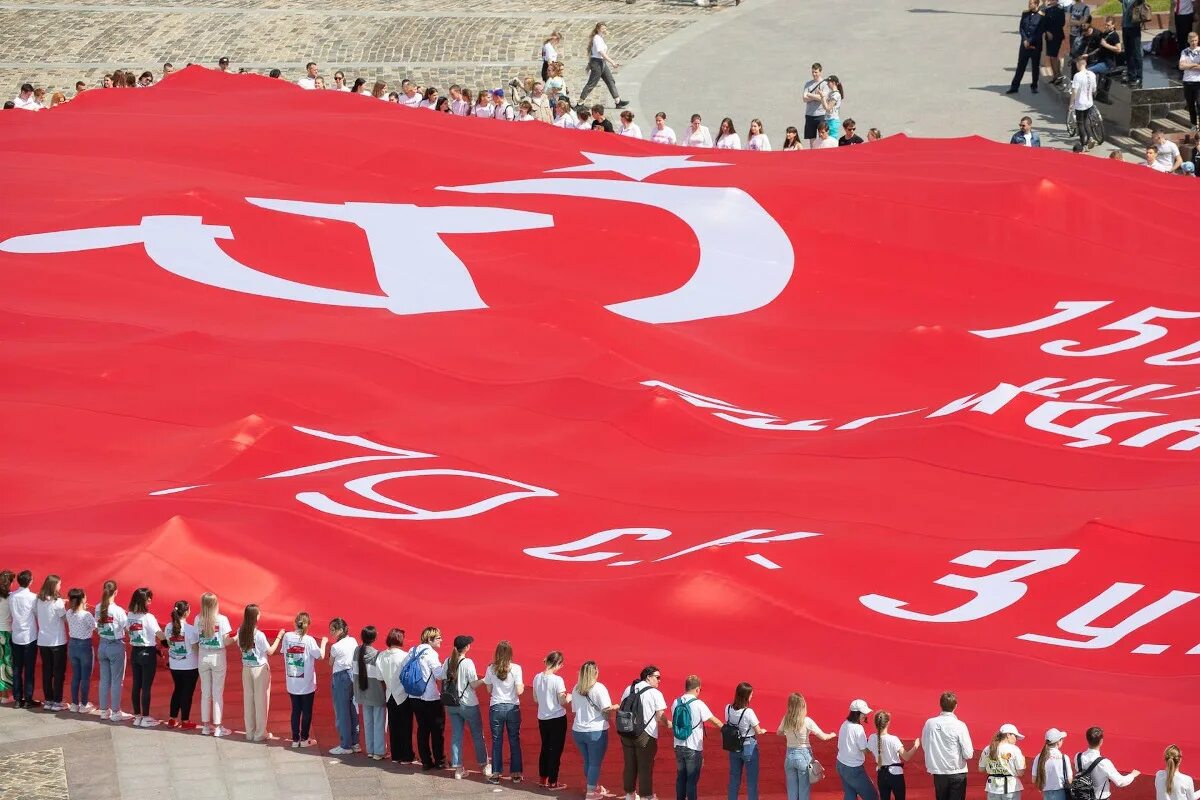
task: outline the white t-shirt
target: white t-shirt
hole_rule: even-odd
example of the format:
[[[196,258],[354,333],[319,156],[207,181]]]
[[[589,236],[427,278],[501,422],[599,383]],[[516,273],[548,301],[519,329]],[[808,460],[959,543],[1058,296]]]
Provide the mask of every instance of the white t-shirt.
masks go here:
[[[216,615],[213,635],[205,638],[199,613],[194,619],[193,624],[197,630],[199,638],[199,648],[201,655],[206,655],[225,651],[232,628],[227,617],[221,613]]]
[[[571,704],[575,714],[573,726],[573,730],[584,732],[594,732],[608,729],[609,725],[607,715],[603,710],[612,705],[610,694],[604,684],[597,682],[592,687],[587,695],[580,694],[577,686],[572,692],[572,699]]]
[[[119,641],[124,640],[127,622],[127,615],[124,609],[115,603],[109,603],[106,613],[101,614],[99,605],[97,607],[97,632],[100,638]]]
[[[25,587],[21,587],[10,594],[9,605],[12,622],[12,643],[23,645],[35,642],[38,637],[37,612],[36,607],[36,594]]]
[[[653,738],[658,739],[658,723],[657,716],[658,712],[666,710],[667,705],[661,691],[654,688],[650,688],[640,695],[642,704],[643,718],[646,724],[645,730]],[[621,697],[622,702],[633,691],[639,691],[649,685],[640,680],[631,686],[626,688]]]
[[[403,703],[409,698],[399,679],[400,668],[407,656],[407,652],[402,648],[388,648],[380,653],[376,660],[376,666],[380,673],[380,679],[384,682],[388,698],[392,698],[397,704]]]
[[[831,101],[832,107],[826,110],[826,119],[840,119],[840,109],[842,101],[841,93],[834,89],[827,95],[827,99]]]
[[[1073,766],[1070,758],[1066,757],[1058,747],[1052,747],[1048,754],[1045,771],[1043,793],[1050,791],[1066,788],[1070,783],[1073,777]],[[1036,776],[1041,755],[1040,751],[1033,759],[1030,775]]]
[[[37,111],[42,110],[43,106],[39,103],[33,94],[28,99],[24,99],[18,94],[13,100],[16,109],[20,109],[32,111]]]
[[[715,144],[716,149],[738,150],[742,149],[740,138],[737,133],[730,133],[718,139]]]
[[[415,92],[410,96],[404,93],[400,93],[398,101],[400,105],[412,108],[419,107],[419,106],[423,99],[421,95]]]
[[[267,665],[268,652],[270,645],[265,635],[261,630],[256,628],[254,632],[253,641],[253,647],[249,650],[241,650],[239,645],[239,649],[243,666],[253,668]]]
[[[837,739],[837,760],[847,766],[854,767],[863,765],[865,761],[865,754],[861,751],[867,747],[867,737],[862,725],[845,720],[840,727]]]
[[[1174,167],[1175,159],[1179,156],[1180,152],[1178,147],[1173,141],[1165,140],[1159,145],[1157,145],[1157,153],[1156,162],[1164,172],[1172,172]]]
[[[759,719],[753,709],[748,707],[743,709],[734,709],[730,703],[725,709],[725,722],[738,726],[739,734],[743,739],[756,737],[756,728],[760,726]]]
[[[547,675],[544,671],[534,677],[532,685],[535,699],[538,706],[538,719],[543,721],[566,716],[566,711],[561,700],[561,694],[565,692],[565,683],[562,677],[556,674]]]
[[[825,110],[820,100],[806,100],[805,115],[812,117],[825,117]],[[824,96],[827,90],[828,83],[824,81],[808,80],[803,87],[803,94],[811,93],[819,84],[820,88],[816,93]]]
[[[194,626],[186,622],[181,623],[179,636],[174,635],[174,625],[172,621],[163,633],[167,636],[169,667],[174,670],[189,670],[198,668],[198,655],[196,649],[199,639],[198,632]]]
[[[316,79],[306,76],[301,78],[297,82],[297,84],[301,89],[312,90],[316,89]]]
[[[290,631],[284,634],[281,645],[284,657],[286,690],[289,694],[300,695],[310,694],[316,691],[316,672],[315,667],[316,659],[320,657],[320,649],[315,639],[306,633],[302,636],[295,631]]]
[[[37,642],[39,646],[58,646],[65,645],[67,641],[65,622],[65,601],[61,598],[53,600],[36,600],[37,634]]]
[[[634,123],[632,123],[627,126],[622,123],[617,127],[617,133],[622,136],[626,136],[640,139],[643,138],[639,127]]]
[[[510,666],[507,678],[503,680],[496,675],[493,669],[493,665],[489,665],[485,671],[484,682],[492,689],[490,705],[505,704],[519,704],[519,696],[516,690],[517,683],[523,683],[521,667],[513,662]]]
[[[598,34],[591,39],[591,58],[602,59],[607,52],[607,46],[602,36]]]
[[[675,133],[670,127],[664,125],[661,129],[656,127],[652,131],[650,138],[651,141],[661,144],[667,144],[674,145],[677,141]]]
[[[1094,94],[1096,90],[1097,82],[1096,75],[1088,69],[1076,73],[1072,80],[1072,91],[1074,95],[1073,109],[1077,111],[1083,111],[1091,109],[1094,104]]]
[[[1193,64],[1200,64],[1200,47],[1194,48],[1189,47],[1182,50],[1180,60]],[[1183,72],[1183,82],[1200,82],[1200,70],[1194,69],[1189,69]]]
[[[882,741],[877,733],[872,733],[867,739],[867,748],[875,759],[878,767],[888,766],[890,774],[899,775],[903,774],[903,764],[900,754],[903,750],[903,744],[899,738],[891,734],[883,734]]]
[[[824,733],[817,723],[810,717],[806,716],[800,731],[796,732],[788,731],[786,734],[786,744],[787,748],[811,747],[809,738],[811,734],[823,735]],[[780,721],[779,729],[783,724],[783,720]]]
[[[692,750],[703,751],[704,724],[712,715],[706,704],[698,698],[691,695],[685,695],[672,702],[670,718],[673,720],[676,709],[681,703],[686,703],[691,720],[690,731],[686,739],[673,738],[674,746],[687,748]]]
[[[482,104],[477,104],[473,106],[473,115],[480,118],[490,118],[493,116],[492,111],[492,107],[490,103],[486,103]]]
[[[746,149],[757,151],[771,151],[772,149],[768,138],[765,134],[761,134],[751,135],[748,139]]]
[[[1166,791],[1166,769],[1158,771],[1155,777],[1155,784],[1156,800],[1200,800],[1200,795],[1195,791],[1193,778],[1181,772],[1176,772],[1173,782],[1173,788],[1171,792]]]
[[[568,112],[562,114],[552,122],[552,126],[559,127],[565,129],[576,129],[576,119],[574,114],[568,111]]]
[[[432,646],[427,643],[422,643],[411,650],[409,655],[419,659],[422,666],[422,674],[428,674],[429,678],[426,684],[425,691],[419,699],[432,701],[440,699],[440,691],[436,681],[444,677],[444,667]]]
[[[339,672],[351,670],[353,666],[355,648],[358,644],[354,637],[347,635],[331,646],[329,650],[331,665],[331,672],[335,674]]]
[[[459,698],[460,706],[478,706],[479,702],[475,688],[470,688],[469,683],[478,680],[476,666],[471,658],[461,658],[458,665],[455,685]],[[448,668],[449,656],[442,666],[444,674]]]
[[[831,136],[828,136],[822,140],[819,136],[813,149],[835,149],[839,146],[837,140]]]
[[[513,121],[515,118],[515,111],[511,105],[506,102],[498,106],[493,103],[492,111],[491,115],[493,119],[504,121]]]
[[[67,611],[66,618],[69,636],[75,639],[84,639],[90,641],[93,633],[97,626],[95,618],[89,611],[81,609],[77,611]]]
[[[468,115],[472,104],[469,101],[460,99],[461,100],[451,100],[450,106],[452,115],[463,116]]]
[[[1003,741],[997,748],[998,759],[994,763],[989,759],[990,745],[982,748],[978,764],[980,768],[986,770],[989,775],[1000,776],[1007,774],[1014,777],[988,777],[986,781],[986,792],[992,794],[1005,794],[1022,791],[1023,787],[1017,775],[1025,770],[1025,759],[1017,745]]]
[[[155,647],[157,640],[157,634],[162,630],[153,613],[135,613],[128,613],[127,624],[127,630],[131,647]]]
[[[558,55],[552,43],[548,42],[543,44],[541,56],[543,61],[548,63],[552,63],[558,60]]]
[[[437,100],[428,101],[423,99],[417,106],[424,109],[432,110],[436,109]]]

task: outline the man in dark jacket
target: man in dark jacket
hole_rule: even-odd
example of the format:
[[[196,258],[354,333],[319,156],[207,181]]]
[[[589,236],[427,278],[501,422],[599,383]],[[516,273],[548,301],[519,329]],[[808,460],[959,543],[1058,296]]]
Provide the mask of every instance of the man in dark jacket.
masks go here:
[[[1016,70],[1008,94],[1016,94],[1028,66],[1032,68],[1031,91],[1037,94],[1042,53],[1042,42],[1045,31],[1044,18],[1040,10],[1040,0],[1028,0],[1028,8],[1021,16],[1019,26],[1020,46]]]

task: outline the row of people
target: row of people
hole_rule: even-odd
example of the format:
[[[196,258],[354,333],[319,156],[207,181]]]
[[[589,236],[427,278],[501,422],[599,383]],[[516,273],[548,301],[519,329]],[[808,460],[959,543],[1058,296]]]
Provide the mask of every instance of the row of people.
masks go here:
[[[34,708],[35,664],[42,657],[43,710],[96,714],[102,719],[153,728],[161,723],[151,715],[151,692],[160,658],[166,661],[173,681],[168,725],[189,730],[196,685],[201,687],[201,733],[224,737],[223,697],[230,647],[241,661],[246,740],[263,741],[275,738],[266,728],[271,696],[271,658],[280,653],[291,707],[291,747],[310,747],[318,662],[329,661],[332,704],[340,743],[328,752],[346,757],[364,750],[370,759],[419,764],[426,770],[451,769],[459,780],[466,775],[464,740],[469,733],[477,762],[488,782],[501,781],[507,741],[510,781],[520,784],[523,774],[520,699],[527,685],[510,643],[499,641],[482,677],[470,655],[474,638],[458,634],[447,658],[439,655],[444,637],[436,626],[423,629],[417,645],[405,650],[405,631],[391,627],[380,645],[381,631],[368,624],[355,639],[344,619],[332,619],[327,636],[315,639],[308,612],[296,614],[294,628],[269,636],[259,627],[260,608],[249,604],[235,632],[213,593],[204,593],[194,617],[187,600],[176,601],[164,627],[151,610],[155,593],[145,586],[133,591],[127,610],[119,604],[117,582],[107,580],[94,611],[83,588],[71,588],[63,598],[59,576],[48,575],[35,595],[29,570],[0,573],[0,701]],[[531,682],[540,733],[539,785],[552,791],[564,788],[559,773],[568,727],[582,759],[587,798],[594,800],[607,792],[599,781],[612,727],[620,736],[625,797],[654,798],[653,769],[661,735],[671,735],[676,765],[676,798],[696,798],[704,757],[705,725],[719,731],[729,762],[728,797],[759,796],[759,737],[767,733],[753,707],[753,685],[740,682],[718,718],[702,698],[703,684],[696,674],[685,677],[682,694],[668,706],[661,689],[663,675],[655,665],[645,667],[615,701],[593,660],[582,663],[570,691],[561,675],[566,658],[553,650]],[[957,697],[948,691],[939,698],[941,713],[926,722],[920,737],[907,746],[891,732],[891,715],[856,698],[837,733],[826,733],[808,713],[804,696],[793,692],[775,733],[787,739],[783,775],[789,800],[806,800],[825,769],[814,759],[811,740],[837,740],[836,768],[846,800],[905,800],[905,765],[922,748],[938,800],[963,800],[974,749],[966,725],[956,717]],[[1100,753],[1104,732],[1095,726],[1086,732],[1088,748],[1070,759],[1062,748],[1066,733],[1051,728],[1032,764],[1033,783],[1048,800],[1067,800],[1067,790],[1087,778],[1097,800],[1135,780],[1138,771],[1122,774]],[[1026,765],[1017,742],[1024,738],[1013,724],[1004,724],[980,753],[977,769],[986,774],[988,800],[1018,800]],[[1171,745],[1156,780],[1158,800],[1200,800],[1190,777],[1179,771],[1181,752]],[[127,662],[132,670],[132,716],[122,711],[121,688]],[[490,752],[485,744],[478,688],[489,691]],[[95,659],[99,661],[99,706],[90,702],[90,676]],[[67,662],[71,664],[70,703],[62,702]],[[445,755],[445,717],[451,721],[449,764]],[[864,767],[869,756],[877,767],[873,781]]]

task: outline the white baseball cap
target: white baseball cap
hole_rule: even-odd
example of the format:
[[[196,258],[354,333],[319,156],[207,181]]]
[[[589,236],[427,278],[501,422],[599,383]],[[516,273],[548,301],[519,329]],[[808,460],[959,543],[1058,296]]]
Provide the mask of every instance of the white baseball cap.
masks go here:
[[[1011,734],[1016,736],[1018,740],[1022,740],[1026,737],[1020,733],[1015,725],[1010,723],[1005,723],[998,731],[1003,734]]]
[[[1051,743],[1057,743],[1066,738],[1067,733],[1056,728],[1050,728],[1045,735],[1045,740]]]
[[[855,699],[850,705],[849,710],[853,712],[857,712],[865,714],[868,714],[872,711],[864,699]]]

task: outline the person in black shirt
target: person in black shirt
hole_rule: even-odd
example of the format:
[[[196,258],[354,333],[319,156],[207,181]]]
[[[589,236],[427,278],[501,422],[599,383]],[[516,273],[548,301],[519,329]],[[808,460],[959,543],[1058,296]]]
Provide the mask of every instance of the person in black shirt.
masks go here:
[[[1040,0],[1028,0],[1027,10],[1022,13],[1019,25],[1020,45],[1016,70],[1008,94],[1017,93],[1027,68],[1032,67],[1031,91],[1037,94],[1042,50],[1042,40],[1044,32],[1043,17],[1040,11]]]
[[[852,118],[848,118],[843,123],[843,134],[838,140],[838,146],[847,146],[861,144],[865,141],[855,133],[856,123]]]
[[[1045,33],[1045,52],[1050,61],[1053,84],[1057,85],[1063,83],[1062,68],[1060,57],[1061,48],[1065,38],[1066,16],[1065,9],[1056,2],[1051,2],[1042,10],[1043,26]]]
[[[1116,67],[1116,59],[1123,49],[1121,34],[1117,31],[1114,17],[1107,17],[1105,23],[1104,33],[1097,32],[1089,26],[1084,38],[1089,71],[1095,73],[1099,79],[1096,100],[1103,103],[1111,103],[1108,95],[1111,84],[1111,74]]]
[[[592,121],[592,130],[603,130],[607,132],[614,133],[614,128],[611,122],[604,117],[604,106],[596,104],[591,107]]]

